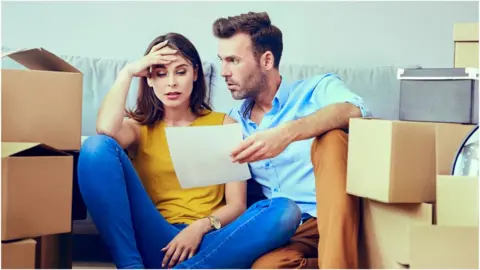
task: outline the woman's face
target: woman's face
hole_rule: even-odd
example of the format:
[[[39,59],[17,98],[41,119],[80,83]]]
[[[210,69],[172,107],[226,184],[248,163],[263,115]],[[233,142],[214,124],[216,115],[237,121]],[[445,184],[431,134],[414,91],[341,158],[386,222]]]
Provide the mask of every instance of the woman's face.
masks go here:
[[[190,103],[190,98],[192,91],[194,82],[197,78],[197,73],[190,62],[180,54],[176,53],[177,60],[165,65],[156,65],[152,67],[150,79],[148,78],[148,85],[153,88],[156,96],[160,99],[164,106],[170,108],[188,107]],[[161,49],[160,51],[165,50],[171,50],[168,46]]]

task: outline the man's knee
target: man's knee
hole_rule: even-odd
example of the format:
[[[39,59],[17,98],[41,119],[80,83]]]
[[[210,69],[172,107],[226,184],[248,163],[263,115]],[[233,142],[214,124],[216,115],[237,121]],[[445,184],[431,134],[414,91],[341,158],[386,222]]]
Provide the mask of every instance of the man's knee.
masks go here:
[[[348,146],[348,136],[346,132],[340,129],[335,129],[325,133],[322,135],[315,138],[312,144],[311,153],[312,163],[316,158],[320,159],[319,155],[325,154],[329,155],[331,151],[337,152],[338,151],[346,151]]]
[[[252,266],[252,269],[298,269],[303,268],[306,262],[306,258],[299,252],[297,251],[284,248],[280,248],[264,255],[257,259]]]
[[[348,136],[346,132],[340,129],[335,129],[330,131],[329,131],[319,136],[314,139],[314,145],[317,144],[324,144],[339,143],[343,143],[347,142]]]

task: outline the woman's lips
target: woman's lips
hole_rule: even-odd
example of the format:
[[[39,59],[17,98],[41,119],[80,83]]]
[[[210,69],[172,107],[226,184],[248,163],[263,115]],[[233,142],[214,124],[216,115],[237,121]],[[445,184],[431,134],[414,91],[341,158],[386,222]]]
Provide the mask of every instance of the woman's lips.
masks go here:
[[[167,98],[170,100],[174,100],[179,98],[181,94],[182,93],[176,92],[170,92],[166,94]]]

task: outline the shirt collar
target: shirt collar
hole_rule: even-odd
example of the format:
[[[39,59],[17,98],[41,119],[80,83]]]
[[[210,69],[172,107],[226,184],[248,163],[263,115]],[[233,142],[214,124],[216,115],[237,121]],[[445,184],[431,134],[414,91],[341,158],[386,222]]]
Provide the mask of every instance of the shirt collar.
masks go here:
[[[288,84],[284,78],[282,76],[281,79],[281,83],[277,92],[274,98],[274,103],[276,99],[281,109],[284,106],[288,99],[290,91]]]

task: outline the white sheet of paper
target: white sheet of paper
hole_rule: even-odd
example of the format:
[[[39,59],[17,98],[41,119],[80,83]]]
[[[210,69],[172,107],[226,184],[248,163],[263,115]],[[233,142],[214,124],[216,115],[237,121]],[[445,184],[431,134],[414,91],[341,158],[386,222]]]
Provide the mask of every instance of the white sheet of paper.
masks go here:
[[[233,163],[230,156],[230,152],[243,140],[242,128],[240,124],[230,124],[226,125],[206,126],[174,127],[166,127],[166,134],[167,141],[174,168],[182,188],[186,188],[201,187],[213,185],[246,180],[252,177],[251,176],[247,163],[241,164]]]

